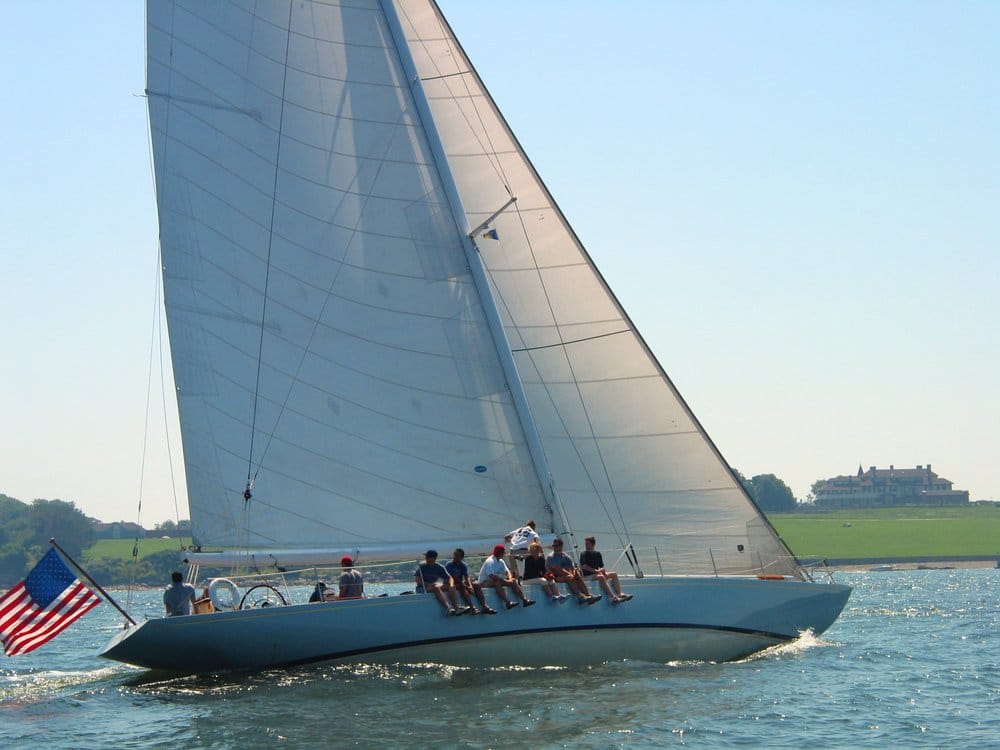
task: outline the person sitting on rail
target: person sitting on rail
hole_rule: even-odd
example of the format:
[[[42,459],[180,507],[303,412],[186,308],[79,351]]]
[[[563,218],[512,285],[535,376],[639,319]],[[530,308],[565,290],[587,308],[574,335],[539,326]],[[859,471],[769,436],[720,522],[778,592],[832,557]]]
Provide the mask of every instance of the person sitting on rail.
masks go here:
[[[458,615],[463,614],[467,611],[465,608],[459,609],[456,592],[450,576],[444,566],[437,562],[438,554],[436,550],[430,549],[425,554],[425,562],[418,567],[414,575],[418,593],[433,593],[449,615]]]
[[[550,597],[551,601],[560,602],[568,598],[568,594],[560,594],[558,587],[553,580],[554,576],[546,571],[546,560],[542,553],[543,549],[539,542],[531,542],[529,546],[529,554],[524,560],[524,581],[539,581],[543,589]]]
[[[464,561],[465,553],[463,549],[457,547],[453,552],[453,559],[444,566],[451,577],[457,592],[464,600],[473,614],[479,614],[480,610],[473,605],[472,598],[473,594],[479,601],[482,613],[487,614],[496,614],[496,610],[491,607],[486,603],[484,593],[479,583],[470,579],[468,567]]]
[[[576,594],[579,603],[591,605],[598,601],[603,597],[591,595],[582,575],[569,556],[563,553],[563,541],[558,537],[553,540],[552,547],[553,551],[547,559],[546,566],[547,572],[551,573],[557,583],[565,583],[572,593]]]
[[[594,536],[585,537],[585,551],[580,554],[580,568],[585,578],[594,577],[613,603],[627,602],[634,597],[630,594],[622,594],[618,573],[605,569],[602,554],[596,550],[596,540]]]
[[[520,585],[515,579],[503,559],[505,552],[504,544],[496,544],[493,550],[493,555],[485,559],[479,574],[479,584],[484,587],[489,586],[495,589],[497,593],[508,609],[517,606],[517,602],[512,601],[506,596],[505,588],[511,588],[522,602],[524,607],[532,606],[535,602],[526,597]]]

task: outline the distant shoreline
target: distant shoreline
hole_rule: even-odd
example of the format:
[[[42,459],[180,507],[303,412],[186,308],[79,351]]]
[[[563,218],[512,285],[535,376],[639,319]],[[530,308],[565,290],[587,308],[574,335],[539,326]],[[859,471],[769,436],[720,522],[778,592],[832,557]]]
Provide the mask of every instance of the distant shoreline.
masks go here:
[[[891,570],[942,569],[971,569],[1000,567],[1000,555],[985,557],[959,557],[883,558],[864,558],[830,559],[826,561],[828,568],[841,571],[865,571],[870,570],[874,567],[891,566]]]

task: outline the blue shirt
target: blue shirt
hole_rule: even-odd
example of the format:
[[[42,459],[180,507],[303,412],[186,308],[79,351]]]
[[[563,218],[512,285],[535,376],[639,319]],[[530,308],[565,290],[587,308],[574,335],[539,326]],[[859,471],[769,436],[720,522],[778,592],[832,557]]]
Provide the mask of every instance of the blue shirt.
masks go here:
[[[450,576],[444,566],[439,563],[424,563],[419,566],[415,573],[418,580],[417,587],[418,592],[424,592],[424,583],[429,584],[435,583],[439,581],[447,582]]]
[[[572,559],[566,554],[559,552],[553,552],[547,559],[546,569],[550,572],[556,573],[552,568],[553,565],[559,566],[568,572],[571,572],[575,566],[574,565]]]
[[[170,606],[170,612],[168,616],[176,616],[189,615],[191,612],[190,604],[191,600],[195,595],[195,590],[192,585],[185,583],[171,583],[164,593],[163,600],[165,605]]]
[[[464,582],[468,579],[469,573],[467,565],[462,561],[456,562],[452,560],[445,565],[446,570],[456,583]]]

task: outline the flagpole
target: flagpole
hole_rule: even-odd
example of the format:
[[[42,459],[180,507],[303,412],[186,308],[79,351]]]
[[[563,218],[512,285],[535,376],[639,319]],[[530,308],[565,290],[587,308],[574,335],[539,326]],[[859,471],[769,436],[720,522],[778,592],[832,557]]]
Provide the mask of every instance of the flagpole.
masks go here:
[[[110,604],[116,608],[133,625],[137,625],[136,621],[74,560],[55,540],[54,538],[50,538],[49,542],[56,549],[87,579]]]

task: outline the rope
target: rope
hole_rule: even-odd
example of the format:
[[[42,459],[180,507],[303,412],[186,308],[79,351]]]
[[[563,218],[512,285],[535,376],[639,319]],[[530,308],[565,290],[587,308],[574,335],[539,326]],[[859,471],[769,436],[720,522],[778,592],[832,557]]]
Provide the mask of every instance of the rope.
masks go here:
[[[256,422],[258,406],[262,365],[262,357],[271,264],[271,256],[273,244],[275,209],[277,197],[277,190],[284,119],[285,96],[288,74],[288,59],[291,31],[291,17],[294,6],[290,2],[286,34],[285,63],[278,123],[277,142],[268,231],[268,241],[262,305],[256,375],[251,424],[250,443],[248,453],[248,468],[246,488],[244,492],[245,504],[249,502],[251,495],[251,489],[259,471],[259,464],[256,473],[253,468],[253,452],[256,433]]]

